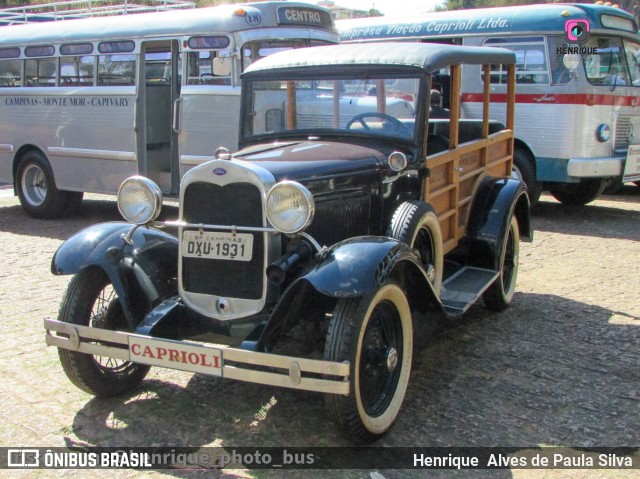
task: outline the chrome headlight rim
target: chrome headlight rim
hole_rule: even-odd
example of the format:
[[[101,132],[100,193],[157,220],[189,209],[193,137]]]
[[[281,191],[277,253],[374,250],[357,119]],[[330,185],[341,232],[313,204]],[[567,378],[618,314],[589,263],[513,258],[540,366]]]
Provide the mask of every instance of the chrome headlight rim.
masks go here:
[[[147,224],[153,221],[159,216],[162,206],[162,192],[158,185],[148,178],[141,176],[132,176],[123,181],[119,188],[117,195],[117,203],[119,212],[126,221],[139,226]],[[127,202],[132,201],[124,195],[131,195],[137,193],[138,199],[140,199],[140,193],[144,194],[141,198],[148,201],[145,208],[146,214],[142,216],[138,212],[138,215],[134,215],[128,208]],[[133,189],[137,187],[137,192]]]
[[[315,212],[315,205],[313,196],[309,190],[304,186],[296,181],[284,180],[274,185],[269,191],[266,196],[265,205],[267,219],[273,227],[282,233],[289,235],[297,234],[305,230],[312,222]],[[273,210],[274,195],[281,192],[281,190],[293,188],[299,194],[299,198],[304,202],[304,210],[302,215],[295,222],[295,226],[290,227],[286,227],[277,215]]]

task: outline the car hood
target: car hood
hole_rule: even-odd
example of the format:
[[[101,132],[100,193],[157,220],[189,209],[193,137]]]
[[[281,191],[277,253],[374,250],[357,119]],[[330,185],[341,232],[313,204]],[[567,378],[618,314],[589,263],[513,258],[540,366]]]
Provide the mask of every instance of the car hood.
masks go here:
[[[234,158],[252,162],[266,169],[272,173],[277,181],[288,180],[303,181],[328,176],[353,174],[365,170],[370,172],[380,168],[386,161],[388,155],[373,147],[332,141],[309,140],[292,142],[263,144],[246,148],[234,154]]]

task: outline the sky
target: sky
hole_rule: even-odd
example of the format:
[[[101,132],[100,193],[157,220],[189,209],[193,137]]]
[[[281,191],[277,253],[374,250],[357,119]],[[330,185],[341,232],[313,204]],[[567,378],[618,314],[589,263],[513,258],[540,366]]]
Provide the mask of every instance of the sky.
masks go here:
[[[337,5],[353,9],[362,10],[367,10],[374,8],[380,11],[387,17],[396,16],[409,16],[416,14],[433,11],[436,5],[444,3],[444,0],[333,0]],[[302,0],[311,3],[316,4],[317,0]]]

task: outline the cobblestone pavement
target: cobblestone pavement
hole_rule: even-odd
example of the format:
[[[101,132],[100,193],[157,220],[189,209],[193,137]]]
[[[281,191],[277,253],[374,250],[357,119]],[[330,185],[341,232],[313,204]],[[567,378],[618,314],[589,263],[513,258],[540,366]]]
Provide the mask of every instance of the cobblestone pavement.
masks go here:
[[[512,307],[500,314],[487,312],[481,304],[473,307],[462,320],[443,329],[417,357],[405,402],[397,423],[378,446],[516,446],[526,448],[549,445],[583,448],[598,446],[640,446],[640,242],[640,188],[628,186],[621,195],[607,196],[583,208],[567,208],[544,194],[533,215],[534,242],[521,244],[519,283]],[[139,390],[123,399],[96,400],[73,387],[62,371],[55,349],[44,346],[43,317],[55,317],[69,278],[50,275],[50,259],[62,241],[81,228],[102,221],[120,220],[113,200],[90,196],[78,217],[57,221],[37,221],[24,215],[15,197],[0,196],[0,317],[2,321],[0,356],[2,410],[0,414],[0,446],[11,447],[82,445],[115,446],[347,446],[327,420],[320,395],[230,381],[220,381],[186,373],[153,369]],[[452,477],[638,477],[638,470],[542,471],[514,470],[457,473]],[[195,477],[199,473],[183,471],[145,473],[133,470],[108,471],[113,478],[148,476]],[[104,477],[104,471],[65,471],[65,477]],[[12,477],[58,477],[54,471],[24,471]],[[266,472],[230,471],[219,475],[275,477]],[[384,478],[412,476],[412,471],[379,471]],[[377,477],[369,471],[350,471],[347,477]],[[445,477],[447,471],[434,471],[429,477]],[[343,477],[342,473],[327,471],[322,476]],[[309,471],[303,474],[289,473],[288,477],[310,477]],[[168,216],[176,215],[176,208],[169,208]]]

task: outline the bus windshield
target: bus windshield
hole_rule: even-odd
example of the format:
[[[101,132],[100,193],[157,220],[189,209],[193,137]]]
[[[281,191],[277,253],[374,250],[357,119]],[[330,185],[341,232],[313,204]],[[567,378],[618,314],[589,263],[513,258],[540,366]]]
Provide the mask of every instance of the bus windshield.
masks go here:
[[[312,46],[328,45],[332,42],[317,40],[295,39],[288,39],[286,40],[267,40],[253,41],[245,43],[243,47],[242,67],[243,71],[254,62],[260,59],[277,52]]]
[[[638,54],[640,47],[638,43],[623,40],[618,37],[591,37],[586,46],[592,48],[594,52],[583,55],[587,78],[589,82],[595,85],[629,85],[640,86],[640,69],[638,65]]]
[[[252,112],[246,116],[244,136],[266,135],[287,132],[307,134],[311,131],[326,130],[326,134],[359,134],[375,136],[385,136],[403,140],[413,140],[415,125],[415,107],[420,83],[418,78],[323,78],[312,77],[303,79],[247,82],[250,93],[245,96],[245,112]]]

